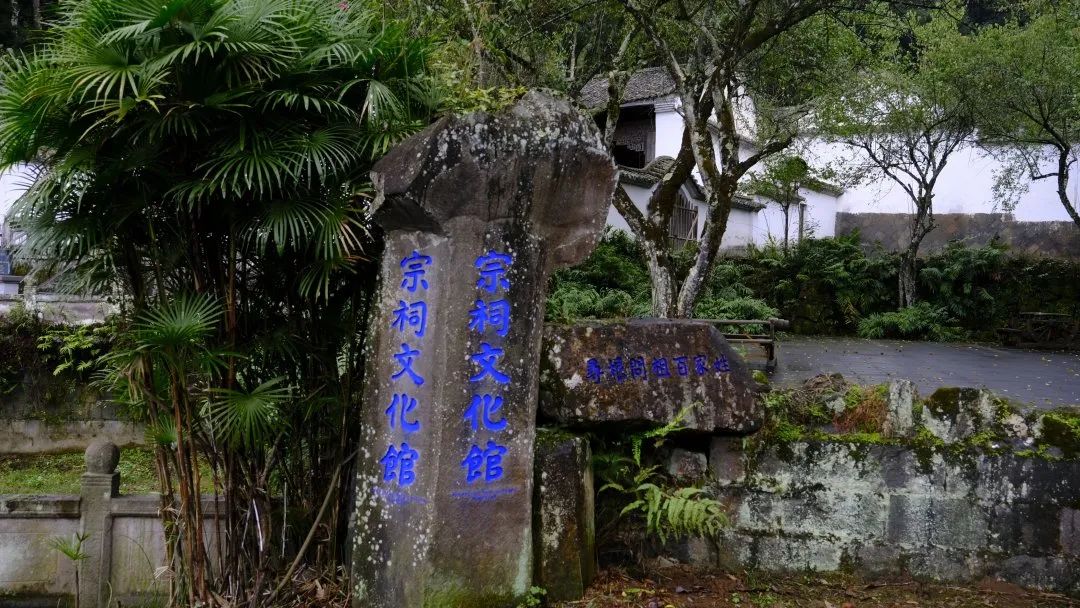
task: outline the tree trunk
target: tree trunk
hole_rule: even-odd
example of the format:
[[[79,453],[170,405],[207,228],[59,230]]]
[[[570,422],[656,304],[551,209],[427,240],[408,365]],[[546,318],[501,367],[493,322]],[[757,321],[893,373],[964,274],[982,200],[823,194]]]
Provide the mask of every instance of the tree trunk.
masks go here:
[[[658,318],[671,318],[676,308],[676,292],[672,270],[660,260],[663,254],[655,245],[646,239],[642,239],[642,245],[645,251],[651,286],[651,316]]]
[[[901,255],[901,261],[898,280],[899,284],[899,305],[901,309],[912,306],[917,300],[917,258],[919,249],[924,238],[935,226],[932,204],[933,194],[930,186],[920,187],[920,195],[915,199],[916,205],[916,213],[912,221],[910,238],[906,249]]]
[[[1068,214],[1076,226],[1080,229],[1080,214],[1077,209],[1069,199],[1067,190],[1070,177],[1069,149],[1059,149],[1059,156],[1057,178],[1057,191],[1060,201],[1065,208]]]
[[[918,244],[910,248],[901,255],[901,261],[899,269],[899,295],[898,300],[900,309],[911,307],[916,301],[917,297],[916,280],[917,272],[916,264]]]
[[[790,204],[786,204],[782,206],[784,227],[783,251],[786,257],[789,250],[789,220]]]

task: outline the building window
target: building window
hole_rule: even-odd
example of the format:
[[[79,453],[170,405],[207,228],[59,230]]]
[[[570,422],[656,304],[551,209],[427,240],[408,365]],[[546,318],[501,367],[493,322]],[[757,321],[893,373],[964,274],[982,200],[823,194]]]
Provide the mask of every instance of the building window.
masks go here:
[[[680,193],[674,207],[669,226],[669,235],[674,249],[682,248],[692,243],[697,243],[699,238],[698,231],[698,208]]]
[[[614,160],[618,165],[631,168],[643,168],[646,164],[645,155],[644,151],[633,149],[623,145],[615,144],[613,151]]]
[[[616,163],[622,166],[633,168],[643,168],[654,159],[654,136],[655,126],[651,114],[627,111],[621,117],[617,126],[614,140],[613,153]]]

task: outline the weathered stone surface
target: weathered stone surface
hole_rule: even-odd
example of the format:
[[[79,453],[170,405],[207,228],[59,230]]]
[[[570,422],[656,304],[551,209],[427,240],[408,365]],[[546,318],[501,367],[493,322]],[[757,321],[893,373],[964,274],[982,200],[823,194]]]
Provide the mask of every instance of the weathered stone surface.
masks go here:
[[[996,423],[996,412],[993,393],[981,389],[955,388],[944,388],[936,390],[926,401],[923,413],[923,425],[938,438],[948,443],[961,441]]]
[[[891,545],[874,543],[856,546],[848,553],[853,562],[854,569],[872,576],[895,574],[902,555],[901,548]]]
[[[51,421],[21,420],[0,420],[0,453],[9,454],[25,454],[54,453],[83,450],[95,441],[102,440],[116,444],[121,447],[137,446],[146,444],[146,428],[144,424],[125,421],[103,420],[81,420],[77,422],[56,423]]]
[[[984,576],[988,567],[986,563],[977,552],[930,546],[910,553],[906,556],[906,560],[909,573],[913,576],[921,579],[939,582],[964,582],[973,580]]]
[[[941,498],[926,496],[897,494],[891,496],[889,504],[888,539],[903,547],[924,547],[930,545],[972,550],[985,547],[987,543],[987,524],[985,515],[979,506],[964,498]]]
[[[911,435],[915,430],[914,409],[914,403],[917,397],[917,393],[914,383],[908,380],[895,380],[889,384],[888,390],[887,413],[883,428],[883,434],[888,437],[906,437]]]
[[[558,431],[539,429],[536,438],[534,529],[534,541],[536,549],[535,583],[546,590],[547,601],[570,601],[580,599],[596,573],[594,484],[588,439]]]
[[[680,562],[699,568],[715,567],[718,562],[718,548],[716,543],[709,539],[701,537],[690,537],[672,542],[665,546],[664,552],[670,555]]]
[[[741,483],[728,482],[735,474],[720,475],[711,488],[729,508],[730,527],[721,533],[719,561],[727,569],[753,567],[769,570],[841,569],[874,575],[906,572],[920,579],[961,582],[991,575],[1018,584],[1080,595],[1080,514],[1080,462],[1013,455],[974,454],[960,455],[946,448],[930,456],[923,449],[896,445],[867,445],[837,440],[780,443],[742,460],[746,468]],[[732,448],[729,442],[713,443],[724,455]]]
[[[1080,596],[1080,560],[1074,558],[1056,557],[1033,557],[1024,555],[1010,558],[1003,563],[997,575],[1000,578],[1026,587],[1052,591],[1061,591],[1074,596]]]
[[[790,488],[783,493],[757,492],[745,495],[735,512],[742,529],[759,532],[818,535],[838,539],[864,539],[881,537],[885,531],[887,510],[884,499],[875,493],[835,491],[819,485]]]
[[[708,470],[707,456],[703,453],[679,448],[674,448],[668,457],[667,472],[671,477],[680,482],[690,482],[704,478]]]
[[[119,449],[114,444],[99,441],[91,444],[85,451],[86,472],[81,476],[81,513],[80,532],[88,536],[81,546],[88,557],[80,566],[80,572],[87,582],[78,588],[79,604],[88,608],[106,607],[109,602],[109,595],[112,591],[110,569],[112,562],[113,532],[113,519],[110,502],[119,495],[120,474],[116,470],[120,454]]]
[[[57,537],[70,538],[78,531],[78,519],[14,519],[0,518],[0,606],[5,595],[16,594],[52,595],[73,593],[74,589],[74,565],[49,546],[50,539]]]
[[[120,451],[116,445],[110,442],[98,440],[91,443],[85,451],[84,456],[87,472],[98,474],[111,474],[116,471],[116,467],[119,461]]]
[[[1070,556],[1076,557],[1080,557],[1080,510],[1069,508],[1065,508],[1061,510],[1059,518],[1059,531],[1060,545],[1063,553]]]
[[[610,426],[624,429],[629,426],[657,427],[677,421],[686,431],[749,433],[759,428],[763,419],[763,408],[755,398],[754,383],[744,361],[726,342],[718,329],[708,323],[680,320],[634,320],[625,322],[583,322],[569,326],[553,325],[546,326],[543,356],[541,414],[564,425],[584,427]]]
[[[746,464],[742,447],[742,439],[735,437],[726,437],[722,436],[713,438],[710,443],[710,451],[708,461],[713,478],[722,485],[740,483],[745,479],[746,471]]]
[[[377,164],[372,174],[376,187],[375,218],[387,234],[369,349],[353,524],[353,601],[356,608],[458,608],[515,606],[528,591],[533,575],[532,520],[533,454],[544,295],[550,271],[586,257],[600,236],[615,183],[615,168],[592,123],[565,102],[533,92],[502,113],[445,118],[399,145]]]

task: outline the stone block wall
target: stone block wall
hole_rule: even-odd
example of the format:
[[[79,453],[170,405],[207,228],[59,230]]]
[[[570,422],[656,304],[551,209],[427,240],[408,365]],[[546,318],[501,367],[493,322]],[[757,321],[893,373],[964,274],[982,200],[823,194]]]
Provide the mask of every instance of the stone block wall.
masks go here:
[[[996,238],[1018,252],[1064,258],[1080,258],[1080,233],[1071,222],[1017,222],[1009,214],[935,214],[936,228],[927,235],[920,250],[923,255],[944,249],[950,241],[958,241],[971,246],[985,246]],[[905,247],[911,219],[911,215],[896,213],[841,213],[836,216],[836,234],[843,235],[858,230],[863,242],[868,246],[880,245],[888,251],[898,251]]]
[[[39,420],[26,420],[22,419],[8,420],[0,418],[0,454],[27,454],[63,452],[83,450],[95,441],[102,440],[108,441],[122,447],[140,446],[146,444],[146,431],[145,424],[120,420],[92,420],[56,423]]]
[[[786,571],[848,571],[873,576],[902,574],[939,582],[962,582],[991,577],[1028,587],[1080,596],[1080,430],[1080,411],[1022,411],[986,391],[971,389],[942,389],[921,400],[909,381],[895,381],[884,391],[882,432],[843,435],[825,426],[803,426],[784,420],[773,424],[787,425],[787,433],[745,438],[717,436],[710,440],[708,486],[727,506],[730,522],[710,551],[683,551],[690,561],[704,565]]]
[[[131,422],[119,406],[82,379],[74,382],[66,376],[54,374],[52,365],[45,367],[24,363],[23,376],[20,383],[9,392],[0,396],[0,454],[46,453],[86,449],[94,440],[106,440],[123,447],[145,444],[145,425]],[[16,308],[25,309],[48,324],[86,325],[100,323],[117,310],[115,306],[101,299],[48,293],[0,294],[0,318],[8,315]]]
[[[909,447],[869,445],[847,442],[811,441],[772,446],[747,465],[744,480],[719,485],[718,492],[731,506],[732,526],[720,539],[720,560],[728,565],[778,570],[855,571],[873,575],[903,573],[934,581],[966,581],[990,576],[1029,587],[1080,594],[1080,540],[1076,507],[1080,504],[1080,462],[1008,455],[988,455],[951,459],[937,454],[928,457]],[[730,469],[731,464],[713,463],[714,468]]]

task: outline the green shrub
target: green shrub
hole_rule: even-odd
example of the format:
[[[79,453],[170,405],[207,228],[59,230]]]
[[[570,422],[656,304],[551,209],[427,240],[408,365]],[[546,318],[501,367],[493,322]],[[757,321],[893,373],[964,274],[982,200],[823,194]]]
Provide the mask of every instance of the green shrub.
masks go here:
[[[927,302],[922,302],[896,312],[876,313],[861,320],[858,327],[858,335],[867,338],[888,338],[941,341],[952,341],[963,339],[967,333],[957,326],[957,322],[944,307],[936,307]]]
[[[744,256],[718,259],[693,314],[698,318],[759,318],[780,317],[790,320],[793,333],[877,335],[923,339],[955,339],[968,336],[991,340],[1021,312],[1040,311],[1080,315],[1080,262],[1018,254],[997,243],[973,248],[956,243],[919,260],[919,293],[925,307],[896,313],[898,255],[880,250],[867,250],[857,233],[833,238],[801,240],[786,251],[775,245],[749,248]],[[644,258],[634,239],[624,232],[609,229],[593,254],[578,267],[555,273],[548,308],[548,320],[643,316],[650,312],[650,280]],[[695,248],[687,247],[676,254],[674,262],[677,278],[689,267]]]
[[[604,319],[633,317],[640,314],[641,303],[636,301],[629,293],[616,289],[603,293],[592,287],[571,283],[558,286],[549,296],[545,304],[546,320],[554,322],[567,323],[580,319]]]
[[[72,410],[94,375],[101,369],[100,358],[112,348],[116,333],[113,324],[81,325],[54,324],[43,322],[19,304],[0,318],[0,402],[8,395],[19,393],[30,409],[18,415],[39,418],[46,413],[55,414],[57,410]]]
[[[726,319],[730,320],[767,319],[779,317],[780,312],[761,299],[740,296],[728,299],[718,298],[706,298],[700,301],[695,308],[695,317],[703,319]]]
[[[868,312],[895,309],[897,256],[880,252],[871,258],[865,254],[857,234],[830,239],[803,239],[786,253],[780,247],[770,246],[750,249],[745,262],[750,269],[743,276],[755,295],[764,299],[790,321],[795,332],[815,334],[850,333],[856,329],[858,321]]]

